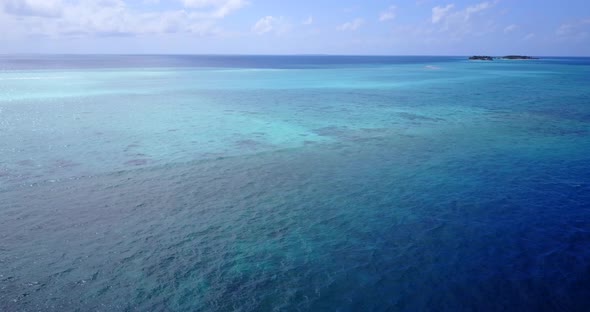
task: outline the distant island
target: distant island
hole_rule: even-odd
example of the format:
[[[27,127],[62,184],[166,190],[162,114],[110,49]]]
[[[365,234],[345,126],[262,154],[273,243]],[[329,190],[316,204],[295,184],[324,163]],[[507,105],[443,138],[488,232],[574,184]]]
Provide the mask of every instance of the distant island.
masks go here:
[[[493,61],[493,57],[489,56],[473,56],[469,57],[469,60],[480,60],[489,61]]]
[[[537,59],[539,58],[529,56],[513,55],[507,55],[509,56],[504,56],[500,58],[502,59],[519,60],[530,60]]]
[[[484,56],[473,56],[469,57],[469,60],[475,60],[492,61],[495,59],[516,60],[532,60],[537,59],[539,58],[529,56],[515,55],[509,55],[507,56],[500,57]]]

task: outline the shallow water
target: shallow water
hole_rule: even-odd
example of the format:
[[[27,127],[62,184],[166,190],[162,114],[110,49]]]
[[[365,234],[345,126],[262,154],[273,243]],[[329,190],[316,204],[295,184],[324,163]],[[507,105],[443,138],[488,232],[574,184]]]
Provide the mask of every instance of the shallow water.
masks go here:
[[[456,57],[394,57],[50,56],[3,56],[0,65],[0,311],[146,311],[249,311],[272,310],[397,311],[548,310],[585,311],[590,302],[590,59],[548,59],[536,61],[469,62]]]

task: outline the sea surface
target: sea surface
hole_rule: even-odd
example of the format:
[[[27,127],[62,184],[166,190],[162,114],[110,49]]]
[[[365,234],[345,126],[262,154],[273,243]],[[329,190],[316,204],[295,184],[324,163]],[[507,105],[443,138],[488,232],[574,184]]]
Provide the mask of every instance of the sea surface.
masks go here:
[[[0,55],[0,311],[590,311],[590,58],[546,58],[528,61],[467,61],[465,57],[272,56]]]

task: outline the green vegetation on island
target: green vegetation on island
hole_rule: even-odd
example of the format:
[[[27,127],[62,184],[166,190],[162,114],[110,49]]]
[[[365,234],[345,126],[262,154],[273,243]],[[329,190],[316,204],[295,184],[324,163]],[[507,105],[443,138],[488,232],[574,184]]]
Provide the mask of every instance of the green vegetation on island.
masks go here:
[[[508,55],[506,56],[501,57],[483,56],[473,56],[469,57],[469,60],[474,60],[493,61],[494,59],[515,60],[532,60],[537,59],[539,58],[529,56],[515,55]]]

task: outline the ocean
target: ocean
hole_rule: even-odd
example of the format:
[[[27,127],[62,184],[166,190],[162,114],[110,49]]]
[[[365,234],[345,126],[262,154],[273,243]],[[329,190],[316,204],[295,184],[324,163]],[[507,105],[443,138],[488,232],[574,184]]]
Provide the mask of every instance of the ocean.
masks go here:
[[[0,311],[587,311],[590,306],[590,58],[546,58],[524,61],[468,61],[466,57],[370,56],[6,55],[0,57]]]

